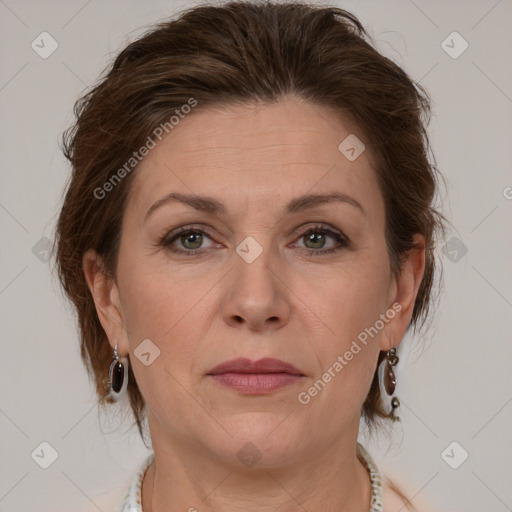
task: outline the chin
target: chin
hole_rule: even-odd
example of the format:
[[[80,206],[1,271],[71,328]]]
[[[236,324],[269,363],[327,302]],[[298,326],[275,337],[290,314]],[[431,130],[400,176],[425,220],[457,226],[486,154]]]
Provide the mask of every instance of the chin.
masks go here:
[[[224,434],[222,438],[210,439],[210,448],[219,457],[229,462],[234,462],[238,468],[245,466],[250,469],[267,469],[279,467],[297,462],[300,457],[300,452],[298,448],[306,446],[306,437],[299,434],[300,429],[293,425],[292,417],[268,413],[260,412],[256,413],[244,413],[228,420],[219,421],[233,437]]]

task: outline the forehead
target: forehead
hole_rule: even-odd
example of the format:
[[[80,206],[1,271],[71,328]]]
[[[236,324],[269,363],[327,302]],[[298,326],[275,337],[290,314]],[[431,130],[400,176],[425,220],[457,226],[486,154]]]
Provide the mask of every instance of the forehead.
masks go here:
[[[163,195],[175,190],[200,195],[216,195],[220,198],[229,198],[234,209],[238,199],[244,200],[245,208],[250,197],[256,203],[269,199],[287,202],[289,198],[309,192],[324,193],[336,190],[352,195],[361,203],[375,202],[379,193],[371,163],[369,150],[365,150],[354,160],[350,160],[339,146],[344,140],[364,140],[362,133],[349,117],[341,118],[326,107],[311,104],[297,98],[289,98],[269,105],[245,104],[218,105],[201,109],[199,104],[191,114],[181,119],[179,123],[149,151],[137,168],[130,194],[131,207],[141,211],[148,208]]]

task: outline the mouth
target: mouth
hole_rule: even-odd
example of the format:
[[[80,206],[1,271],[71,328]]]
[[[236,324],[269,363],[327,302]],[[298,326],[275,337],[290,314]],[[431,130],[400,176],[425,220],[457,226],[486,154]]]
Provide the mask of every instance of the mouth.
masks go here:
[[[301,381],[306,376],[292,364],[276,359],[270,358],[266,358],[256,361],[252,361],[246,358],[239,358],[221,364],[209,371],[207,375],[220,385],[227,387],[245,394],[266,394]]]

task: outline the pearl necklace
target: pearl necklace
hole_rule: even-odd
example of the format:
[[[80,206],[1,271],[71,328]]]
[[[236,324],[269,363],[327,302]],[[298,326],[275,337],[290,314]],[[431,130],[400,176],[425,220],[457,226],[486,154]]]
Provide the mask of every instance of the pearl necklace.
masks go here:
[[[369,512],[383,512],[381,479],[377,468],[372,458],[363,446],[357,442],[356,453],[358,458],[362,462],[369,474],[371,487],[371,493],[370,508]],[[146,459],[141,468],[134,477],[124,498],[120,504],[116,512],[143,512],[142,507],[141,492],[143,479],[147,468],[154,460],[154,453],[151,453]]]
[[[374,461],[364,447],[358,441],[356,449],[356,454],[368,471],[370,478],[371,489],[370,512],[383,512],[382,486],[379,472]]]

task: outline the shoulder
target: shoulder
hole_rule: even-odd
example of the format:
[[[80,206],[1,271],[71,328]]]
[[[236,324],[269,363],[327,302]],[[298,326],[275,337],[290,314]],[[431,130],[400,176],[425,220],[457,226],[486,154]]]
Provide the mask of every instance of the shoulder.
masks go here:
[[[392,481],[388,478],[384,477],[382,481],[382,497],[384,508],[383,512],[404,512],[415,511],[417,510],[413,508],[402,490]],[[416,511],[418,512],[424,512],[422,511]]]
[[[384,507],[382,512],[436,512],[432,507],[427,504],[412,492],[408,492],[404,487],[400,486],[394,481],[388,477],[384,476],[382,480],[382,498]]]

